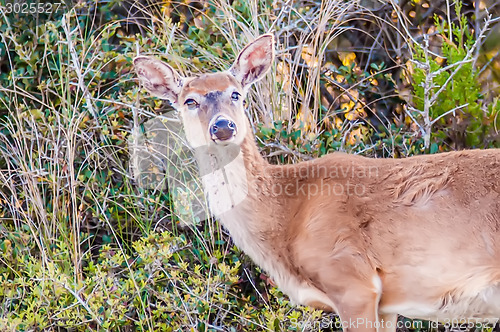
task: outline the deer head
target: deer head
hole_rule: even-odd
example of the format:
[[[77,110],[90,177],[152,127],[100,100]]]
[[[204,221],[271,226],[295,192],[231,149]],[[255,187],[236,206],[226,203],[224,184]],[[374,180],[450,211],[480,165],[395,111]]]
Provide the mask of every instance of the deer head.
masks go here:
[[[240,146],[249,130],[248,121],[245,114],[243,102],[250,86],[262,78],[269,70],[274,58],[274,37],[270,34],[265,34],[246,46],[240,53],[232,66],[227,71],[205,74],[195,77],[183,77],[169,65],[153,57],[139,56],[133,60],[139,78],[143,85],[152,95],[169,101],[179,111],[185,130],[188,143],[194,148],[213,144],[220,145],[235,144]]]

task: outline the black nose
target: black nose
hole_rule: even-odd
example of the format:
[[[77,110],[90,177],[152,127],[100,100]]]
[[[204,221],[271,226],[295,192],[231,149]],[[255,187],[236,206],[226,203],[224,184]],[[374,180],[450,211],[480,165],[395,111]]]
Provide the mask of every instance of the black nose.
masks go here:
[[[212,137],[212,138],[216,138],[219,140],[224,141],[229,139],[233,137],[236,131],[236,126],[234,122],[227,119],[221,117],[214,122],[210,129],[210,133]]]

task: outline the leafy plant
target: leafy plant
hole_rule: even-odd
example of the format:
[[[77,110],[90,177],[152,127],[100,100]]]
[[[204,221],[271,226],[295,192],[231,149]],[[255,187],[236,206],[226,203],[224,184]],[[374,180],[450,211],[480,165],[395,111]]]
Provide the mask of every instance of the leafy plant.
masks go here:
[[[455,6],[458,23],[445,21],[436,16],[435,23],[437,33],[435,37],[441,44],[438,56],[432,55],[429,48],[429,38],[425,35],[423,45],[414,44],[415,52],[413,70],[413,83],[415,108],[410,116],[415,117],[424,138],[424,146],[432,153],[442,150],[481,147],[491,147],[498,143],[498,132],[494,133],[491,124],[498,120],[499,109],[496,102],[493,106],[484,106],[478,69],[476,67],[476,52],[487,29],[490,21],[486,21],[485,25],[479,34],[479,38],[475,40],[468,27],[466,17],[461,14],[461,3],[457,2]]]

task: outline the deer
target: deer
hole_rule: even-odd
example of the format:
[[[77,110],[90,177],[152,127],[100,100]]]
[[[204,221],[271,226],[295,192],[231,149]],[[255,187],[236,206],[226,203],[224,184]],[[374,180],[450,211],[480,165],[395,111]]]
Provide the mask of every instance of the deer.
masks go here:
[[[169,101],[179,113],[188,144],[194,149],[204,148],[199,160],[213,170],[204,172],[203,184],[210,210],[228,231],[235,244],[268,274],[293,303],[337,313],[346,331],[395,331],[399,314],[409,318],[446,322],[496,322],[500,316],[500,149],[468,150],[399,158],[371,158],[340,152],[329,153],[319,158],[286,165],[271,164],[261,155],[249,120],[245,113],[244,101],[251,86],[265,76],[272,66],[275,55],[273,34],[263,34],[244,47],[228,70],[185,78],[168,64],[152,56],[138,56],[133,61],[140,84],[153,96]]]

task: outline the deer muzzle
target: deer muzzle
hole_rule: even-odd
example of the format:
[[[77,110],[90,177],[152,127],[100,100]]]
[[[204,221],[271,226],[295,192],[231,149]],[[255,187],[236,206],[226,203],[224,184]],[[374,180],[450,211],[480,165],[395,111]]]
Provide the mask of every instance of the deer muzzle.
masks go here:
[[[236,135],[236,124],[232,121],[220,115],[210,126],[210,132],[211,138],[215,141],[228,141]]]

